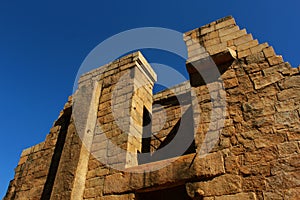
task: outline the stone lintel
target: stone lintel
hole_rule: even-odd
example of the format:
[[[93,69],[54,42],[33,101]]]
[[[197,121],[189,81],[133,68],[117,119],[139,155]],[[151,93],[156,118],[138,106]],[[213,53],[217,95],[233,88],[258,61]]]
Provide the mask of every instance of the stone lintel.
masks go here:
[[[195,61],[186,63],[188,73],[198,73],[196,72],[200,70],[198,69],[205,70],[209,70],[212,66],[213,63],[210,61],[213,61],[216,66],[225,65],[223,64],[229,63],[238,58],[235,51],[229,48],[226,48],[225,50],[219,53],[199,59]],[[211,56],[211,60],[210,58]]]
[[[229,48],[226,48],[225,50],[221,52],[192,62],[188,62],[186,63],[186,67],[190,77],[190,82],[193,87],[205,84],[209,82],[217,81],[216,80],[218,73],[223,73],[225,69],[226,71],[226,66],[230,66],[230,65],[236,58],[236,52]],[[206,80],[203,79],[202,75],[206,76]],[[216,70],[216,66],[217,68],[219,70]]]

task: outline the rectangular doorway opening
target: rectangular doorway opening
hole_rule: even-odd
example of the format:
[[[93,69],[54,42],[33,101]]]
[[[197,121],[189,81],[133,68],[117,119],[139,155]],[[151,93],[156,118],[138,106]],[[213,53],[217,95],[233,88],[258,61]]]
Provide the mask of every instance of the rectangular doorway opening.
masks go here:
[[[136,193],[136,199],[139,200],[180,200],[192,200],[188,195],[186,191],[185,185],[181,185],[179,186],[178,186],[170,188],[158,190],[146,192]]]

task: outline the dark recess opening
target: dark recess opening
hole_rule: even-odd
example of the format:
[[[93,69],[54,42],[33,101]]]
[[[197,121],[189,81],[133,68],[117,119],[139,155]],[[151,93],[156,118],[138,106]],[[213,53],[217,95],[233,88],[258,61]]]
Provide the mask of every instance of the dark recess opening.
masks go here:
[[[47,177],[46,181],[41,198],[43,200],[49,200],[51,196],[52,191],[55,179],[59,164],[64,145],[66,138],[68,127],[69,125],[72,112],[72,108],[71,107],[64,110],[64,114],[55,122],[55,126],[59,125],[60,127],[61,125],[60,131],[58,134],[57,142],[55,148],[50,167]]]
[[[194,138],[194,130],[193,113],[191,105],[185,112],[182,116],[181,118],[175,125],[165,139],[160,145],[157,150],[161,149],[167,145],[171,145],[170,148],[166,149],[163,154],[159,154],[155,152],[152,154],[151,159],[152,162],[179,156],[194,153],[196,152],[196,150]],[[185,151],[183,153],[181,148],[177,148],[180,146],[185,147],[187,147]],[[177,137],[176,141],[174,141],[175,136],[176,137]]]
[[[136,193],[136,199],[139,200],[179,200],[191,200],[186,191],[185,185],[181,185],[181,186],[174,187],[165,189],[152,191],[148,192]]]
[[[141,153],[144,153],[142,154],[138,154],[138,162],[139,164],[143,164],[149,162],[150,160],[150,150],[151,144],[152,126],[152,117],[149,111],[144,107],[143,110],[143,127],[142,140],[142,144]],[[144,154],[147,153],[149,154]]]
[[[151,153],[150,150],[151,146],[152,126],[152,117],[148,110],[144,106],[143,115],[143,122],[142,145],[141,152],[138,152],[138,161],[139,165],[142,164],[153,162],[189,154],[196,152],[194,137],[194,130],[193,113],[192,106],[189,107],[183,114],[164,140],[163,140],[155,151]],[[163,148],[169,144],[168,148],[163,149]],[[176,137],[176,140],[173,139]],[[183,147],[184,149],[180,148]],[[159,150],[162,149],[162,151]]]

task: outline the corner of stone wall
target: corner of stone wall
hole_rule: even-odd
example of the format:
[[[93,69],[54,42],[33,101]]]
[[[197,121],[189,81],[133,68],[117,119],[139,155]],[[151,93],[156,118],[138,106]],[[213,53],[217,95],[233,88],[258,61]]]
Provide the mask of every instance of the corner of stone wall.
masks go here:
[[[39,199],[46,193],[46,188],[49,183],[50,176],[53,176],[50,171],[56,172],[54,171],[58,170],[53,166],[54,157],[57,157],[59,153],[59,148],[57,144],[62,140],[64,141],[64,136],[61,132],[63,126],[68,126],[68,121],[63,121],[64,125],[60,121],[62,118],[71,107],[72,101],[70,97],[65,106],[63,111],[61,111],[57,121],[54,124],[49,133],[46,137],[45,141],[40,143],[36,145],[23,150],[18,165],[15,169],[15,174],[14,178],[10,183],[10,185],[6,195],[4,198],[5,200],[22,199],[29,197]],[[57,159],[56,162],[60,162]],[[51,178],[55,178],[55,176]]]
[[[187,188],[193,197],[199,195],[205,198],[226,199],[232,198],[253,199],[295,199],[299,190],[299,177],[296,175],[300,168],[294,161],[300,158],[299,143],[300,139],[299,135],[300,129],[299,113],[300,91],[300,77],[299,68],[292,68],[289,63],[285,62],[282,57],[276,54],[273,48],[266,43],[261,44],[243,29],[239,28],[232,17],[227,17],[202,27],[185,33],[184,37],[188,50],[187,67],[192,80],[198,81],[195,76],[201,76],[190,69],[190,64],[194,65],[199,69],[208,67],[203,60],[210,57],[219,69],[221,76],[217,82],[204,84],[191,84],[200,108],[197,113],[201,116],[200,124],[196,132],[195,139],[198,150],[203,141],[203,135],[207,134],[211,116],[211,110],[215,106],[207,87],[216,84],[222,84],[226,95],[226,107],[224,129],[214,130],[219,137],[218,142],[208,155],[221,154],[223,159],[214,158],[215,162],[224,167],[216,177],[208,180],[188,184]],[[201,166],[202,160],[194,159],[195,172]],[[219,53],[228,55],[218,60],[216,58]],[[235,53],[227,54],[228,48]]]
[[[91,125],[89,129],[93,135],[90,139],[88,150],[91,154],[80,155],[87,163],[77,172],[78,179],[83,179],[82,176],[86,177],[83,182],[73,185],[77,190],[73,192],[74,199],[81,198],[95,198],[103,195],[103,183],[105,176],[111,171],[118,176],[117,170],[112,169],[126,170],[126,168],[138,165],[138,152],[141,152],[143,128],[143,114],[145,107],[151,114],[153,101],[152,90],[155,82],[157,78],[155,73],[149,64],[140,52],[136,52],[125,56],[106,65],[92,71],[82,76],[79,82],[79,88],[75,97],[75,114],[77,108],[87,107],[87,110],[81,110],[81,116],[88,116],[78,120],[79,124],[83,124],[82,130],[83,134],[80,133],[83,137],[90,123]],[[78,101],[81,97],[81,91],[85,88],[90,88],[89,85],[95,85],[96,82],[100,86],[88,91],[85,89],[89,93],[83,92],[84,96],[89,95],[94,97],[89,100],[88,106],[81,105],[82,102]],[[99,187],[95,187],[94,183],[100,183]],[[108,196],[103,199],[110,198],[110,194]],[[83,123],[79,122],[84,119]],[[78,191],[82,191],[81,195]],[[80,170],[85,172],[79,172]]]
[[[110,151],[109,141],[127,152],[137,152],[140,148],[141,142],[143,109],[152,110],[152,88],[157,76],[140,52],[130,54],[85,74],[80,78],[78,90],[69,100],[44,142],[23,151],[13,180],[4,200],[21,199],[27,197],[40,199],[46,195],[48,199],[135,199],[135,192],[167,187],[178,184],[185,184],[188,195],[193,199],[215,200],[238,199],[297,199],[299,194],[300,127],[300,67],[293,68],[275,53],[274,49],[266,43],[261,44],[244,29],[240,30],[233,17],[229,16],[183,34],[188,50],[187,68],[190,75],[194,121],[200,122],[195,125],[195,142],[198,153],[210,126],[209,139],[213,140],[217,135],[218,141],[203,158],[191,153],[178,158],[137,166],[137,157],[125,156],[125,166],[145,171],[141,173],[121,172],[113,168],[119,166],[121,151]],[[204,69],[208,73],[210,69],[212,61],[220,73],[220,77],[205,84],[197,71]],[[74,111],[81,113],[80,126],[76,126],[73,113],[71,120],[65,123],[61,118],[74,107],[85,108]],[[225,109],[216,101],[210,97],[226,96]],[[221,117],[225,118],[223,127],[218,124],[218,120],[212,121],[211,113],[213,108],[217,110],[213,117],[217,119]],[[114,116],[112,99],[117,99],[116,107],[123,108]],[[156,171],[148,170],[166,162],[172,163]],[[155,100],[164,99],[163,95],[173,95],[166,92],[155,95]],[[116,122],[116,118],[125,128],[121,130]],[[187,88],[183,85],[178,88],[185,93]],[[80,141],[88,142],[91,146],[83,146]],[[102,159],[113,169],[98,161]],[[92,138],[84,135],[93,132]],[[75,101],[85,103],[77,105]],[[97,121],[100,125],[94,126]],[[127,133],[134,134],[129,137]]]

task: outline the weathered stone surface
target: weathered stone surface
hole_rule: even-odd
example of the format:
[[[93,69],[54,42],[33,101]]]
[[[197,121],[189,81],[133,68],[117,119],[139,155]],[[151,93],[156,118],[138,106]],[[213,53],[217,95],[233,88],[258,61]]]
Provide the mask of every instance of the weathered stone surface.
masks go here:
[[[189,194],[193,194],[194,192],[194,196],[201,191],[203,197],[204,196],[214,196],[227,195],[233,193],[237,193],[242,191],[241,177],[237,175],[232,175],[227,174],[220,176],[213,179],[205,182],[187,183],[187,189],[189,192]]]
[[[287,78],[279,84],[280,87],[284,89],[293,88],[298,87],[299,89],[300,81],[300,76],[291,76],[293,77],[289,77]]]
[[[298,171],[292,172],[285,172],[283,171],[273,176],[269,177],[266,178],[266,190],[269,191],[281,189],[281,190],[286,189],[298,187],[300,186],[300,175]]]
[[[273,47],[268,47],[263,50],[263,51],[265,55],[267,58],[275,56],[275,53]]]
[[[254,191],[252,192],[258,191],[262,191],[266,189],[266,181],[264,177],[260,175],[258,175],[254,176],[244,177],[242,181],[242,190],[245,192],[249,192]],[[257,165],[257,167],[261,167],[259,166]]]
[[[223,156],[221,152],[216,152],[218,153],[213,153],[206,155],[203,157],[198,157],[195,159],[194,166],[193,166],[195,171],[198,176],[203,177],[212,177],[223,174],[225,173],[224,162]]]
[[[233,174],[239,174],[241,161],[242,157],[240,156],[229,156],[225,158],[225,165],[226,173]]]
[[[300,189],[300,187],[296,187],[298,188],[292,188],[286,191],[284,195],[284,199],[292,200],[296,200],[299,199]]]
[[[215,200],[242,200],[240,199],[247,200],[256,200],[257,198],[256,199],[256,194],[254,193],[239,193],[237,194],[231,195],[217,196],[216,195]]]
[[[284,142],[286,143],[282,143],[277,145],[279,154],[281,155],[279,156],[285,156],[291,154],[298,154],[299,152],[299,143],[297,142]]]
[[[279,74],[270,75],[272,76],[265,77],[258,79],[254,80],[254,84],[256,89],[260,89],[269,85],[277,82],[284,78],[281,74],[277,73]]]
[[[269,62],[271,66],[276,65],[282,63],[283,63],[283,59],[282,56],[275,56],[268,58],[268,62]]]
[[[247,200],[278,199],[299,199],[300,177],[300,73],[299,68],[293,68],[266,43],[261,44],[244,30],[240,30],[233,18],[229,16],[183,34],[189,57],[186,62],[190,80],[171,88],[152,95],[152,88],[157,76],[140,52],[127,55],[108,64],[85,74],[80,79],[78,92],[83,94],[79,117],[82,123],[74,124],[74,106],[76,99],[70,98],[51,129],[44,142],[24,150],[4,200],[26,199],[119,200],[136,199],[135,194],[174,188],[183,188],[180,192],[186,193],[193,199],[216,200],[243,199]],[[182,142],[189,136],[191,140],[183,151],[184,155],[178,154],[145,163],[139,160],[139,153],[149,152],[151,156],[168,146],[177,134],[188,109],[189,131],[183,131]],[[221,76],[210,80],[207,84],[191,65],[197,63],[197,69],[204,69],[207,74],[212,67],[217,67]],[[146,132],[150,136],[146,143],[143,136]],[[206,64],[210,54],[214,63]],[[148,119],[149,125],[147,130],[142,126]],[[169,149],[171,153],[181,146]],[[83,136],[84,146],[79,136]],[[88,140],[93,144],[86,146]],[[221,97],[226,101],[223,105]]]
[[[102,200],[131,200],[135,199],[135,195],[133,194],[125,194],[121,195],[114,195],[104,196],[96,199],[99,200],[97,199]]]
[[[300,97],[300,88],[288,88],[290,89],[286,89],[279,93],[278,93],[277,97],[278,96],[279,101],[282,101],[292,99],[296,99],[294,100],[299,101]]]
[[[251,53],[248,57],[247,55],[246,60],[247,64],[256,63],[263,63],[265,62],[265,58],[263,53],[261,52],[254,54]]]
[[[300,164],[300,155],[298,154],[291,154],[293,155],[286,156],[275,161],[271,162],[271,174],[274,175],[279,174],[282,172],[288,172],[297,171],[298,168],[299,170]]]
[[[110,175],[105,177],[104,186],[104,194],[122,193],[125,191],[129,190],[130,187],[129,182],[130,184],[130,175],[121,173],[115,173],[117,174]]]
[[[281,200],[283,199],[283,195],[281,194],[279,193],[281,192],[264,192],[263,194],[263,198],[267,200]]]
[[[227,88],[232,88],[238,86],[239,82],[238,84],[238,79],[236,78],[231,78],[233,79],[228,79],[224,80],[224,87]]]

